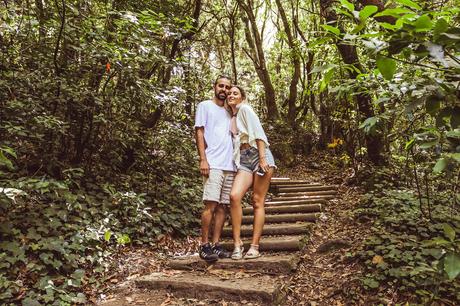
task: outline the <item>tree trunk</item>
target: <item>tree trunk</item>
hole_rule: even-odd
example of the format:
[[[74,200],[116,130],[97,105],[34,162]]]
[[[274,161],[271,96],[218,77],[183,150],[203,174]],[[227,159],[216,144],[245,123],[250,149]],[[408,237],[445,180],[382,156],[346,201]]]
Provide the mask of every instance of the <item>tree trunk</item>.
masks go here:
[[[368,156],[370,161],[378,165],[383,163],[384,161],[382,154],[384,146],[382,136],[378,134],[376,135],[365,135],[366,144]],[[343,60],[346,64],[353,65],[357,70],[362,72],[363,70],[359,60],[356,48],[354,45],[350,45],[337,38],[336,45]],[[375,115],[373,109],[371,96],[365,92],[360,92],[356,96],[360,117],[360,121]],[[337,17],[333,8],[333,0],[321,0],[320,3],[321,9],[321,13],[328,23],[337,26]],[[359,73],[353,69],[348,70],[350,79],[356,79]]]
[[[253,62],[255,67],[256,72],[265,89],[265,101],[267,108],[267,116],[269,120],[275,120],[279,118],[279,114],[276,102],[276,97],[275,92],[269,73],[267,69],[265,57],[262,44],[262,39],[258,29],[254,13],[252,7],[252,1],[248,1],[238,0],[237,1],[241,8],[245,11],[247,18],[242,17],[246,25],[245,30],[245,34],[250,50],[246,52]]]
[[[297,113],[296,103],[297,97],[297,87],[301,74],[300,52],[299,47],[299,42],[295,38],[292,32],[291,27],[288,20],[284,9],[280,0],[276,0],[276,2],[283,24],[285,31],[287,35],[287,40],[289,47],[291,51],[292,62],[294,70],[291,80],[289,89],[288,106],[288,121],[291,126],[294,127]]]

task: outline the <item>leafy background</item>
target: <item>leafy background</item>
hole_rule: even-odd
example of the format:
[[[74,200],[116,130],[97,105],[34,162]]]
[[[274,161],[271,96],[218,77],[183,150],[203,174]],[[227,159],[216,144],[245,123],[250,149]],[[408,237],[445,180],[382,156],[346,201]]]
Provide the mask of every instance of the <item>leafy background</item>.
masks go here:
[[[371,291],[380,286],[392,286],[421,304],[436,300],[458,301],[460,265],[459,219],[460,106],[459,102],[460,48],[459,10],[457,1],[374,0],[348,1],[261,1],[60,1],[5,1],[0,4],[0,119],[0,301],[5,304],[86,304],[86,289],[100,286],[110,269],[110,256],[126,246],[155,246],[159,235],[183,236],[196,233],[200,204],[201,181],[198,175],[192,125],[196,103],[211,96],[212,80],[221,72],[229,73],[248,90],[250,102],[262,117],[276,156],[286,168],[314,150],[329,150],[337,157],[330,162],[356,172],[356,182],[367,190],[355,217],[371,224],[374,232],[359,254],[354,254],[369,270],[362,284]]]

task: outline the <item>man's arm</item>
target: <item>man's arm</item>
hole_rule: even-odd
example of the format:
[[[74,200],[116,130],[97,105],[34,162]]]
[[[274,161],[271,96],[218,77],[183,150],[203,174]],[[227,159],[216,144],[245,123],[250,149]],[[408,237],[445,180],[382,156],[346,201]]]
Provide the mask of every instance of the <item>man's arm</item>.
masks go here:
[[[202,176],[208,177],[209,175],[209,164],[206,157],[205,153],[206,145],[204,137],[204,127],[197,127],[195,130],[196,143],[200,160],[200,172]]]

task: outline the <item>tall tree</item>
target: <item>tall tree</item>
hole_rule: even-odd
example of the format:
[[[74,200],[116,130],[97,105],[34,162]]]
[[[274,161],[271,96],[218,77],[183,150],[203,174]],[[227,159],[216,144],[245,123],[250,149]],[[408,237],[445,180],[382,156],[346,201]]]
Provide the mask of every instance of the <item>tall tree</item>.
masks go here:
[[[297,112],[296,103],[298,93],[297,88],[301,74],[301,65],[299,43],[295,36],[295,27],[291,27],[290,23],[287,17],[286,13],[280,0],[276,0],[277,7],[280,15],[287,38],[288,45],[290,49],[291,54],[290,55],[292,63],[294,70],[292,75],[290,84],[289,88],[288,105],[288,114],[287,118],[290,125],[294,127]],[[294,19],[294,16],[291,17]]]
[[[354,69],[348,69],[350,79],[357,79],[357,76],[364,71],[359,59],[356,47],[338,38],[336,40],[336,46],[345,64],[352,65],[356,68]],[[369,159],[375,164],[382,164],[384,161],[383,154],[384,145],[382,136],[379,134],[374,135],[366,134],[365,136],[367,152]],[[359,112],[362,120],[374,116],[375,114],[372,103],[372,99],[368,92],[361,91],[356,94],[356,98]],[[337,16],[334,10],[334,0],[320,0],[321,13],[327,22],[328,24],[340,27],[338,24]]]
[[[279,118],[279,112],[276,103],[276,98],[275,91],[267,66],[263,46],[263,40],[260,32],[259,32],[254,11],[254,1],[250,0],[246,1],[242,0],[236,0],[245,13],[242,17],[243,20],[246,25],[245,30],[245,36],[250,50],[245,50],[246,54],[251,58],[258,76],[263,85],[265,93],[265,101],[267,108],[267,115],[269,120],[275,120]]]

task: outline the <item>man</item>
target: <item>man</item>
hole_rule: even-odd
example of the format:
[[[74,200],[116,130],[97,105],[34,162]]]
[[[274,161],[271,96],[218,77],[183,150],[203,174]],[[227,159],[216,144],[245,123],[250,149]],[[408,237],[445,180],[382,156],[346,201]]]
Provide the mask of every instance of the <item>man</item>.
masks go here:
[[[230,252],[225,251],[218,243],[222,230],[226,215],[226,205],[230,205],[230,192],[233,182],[236,170],[233,162],[232,155],[233,148],[230,128],[231,124],[231,116],[224,106],[224,103],[231,87],[231,81],[229,77],[225,76],[219,76],[214,83],[214,96],[212,100],[207,100],[198,104],[195,120],[196,141],[200,160],[200,172],[204,179],[203,201],[205,206],[201,217],[201,244],[199,253],[201,258],[207,261],[215,261],[219,258],[227,258],[231,256]],[[209,242],[209,229],[214,216],[214,225],[212,235],[212,246]]]

